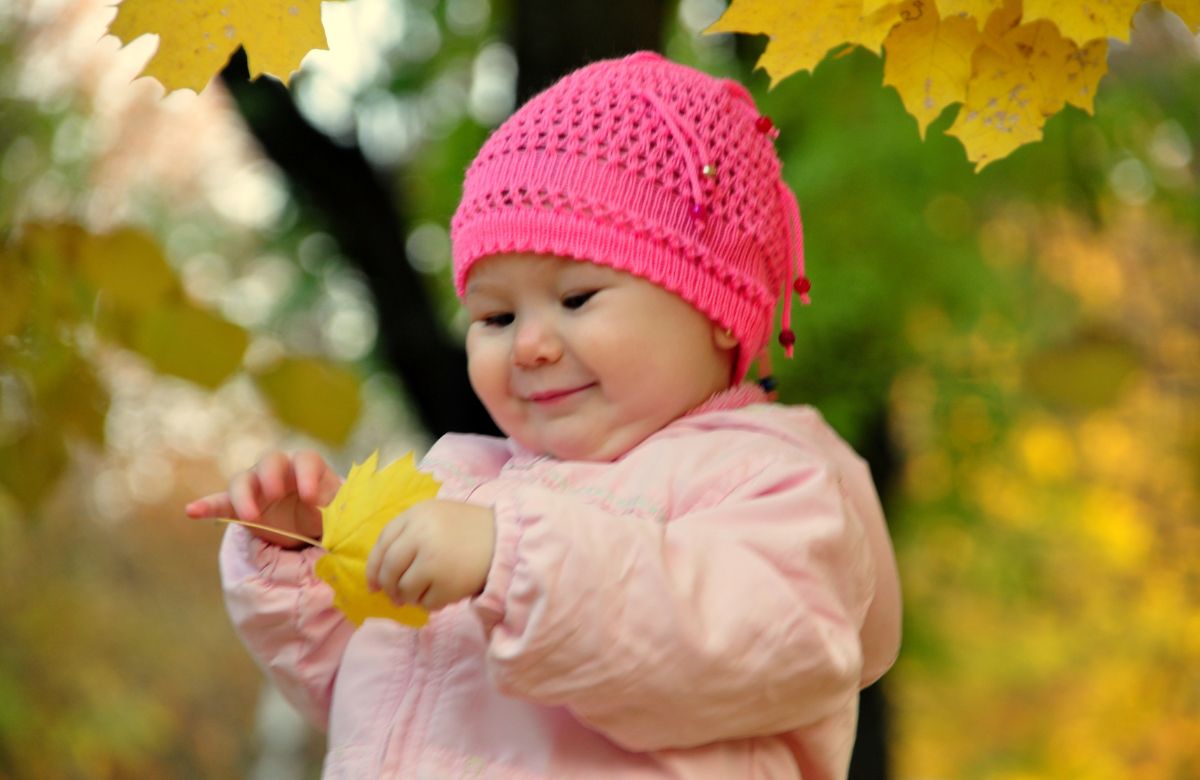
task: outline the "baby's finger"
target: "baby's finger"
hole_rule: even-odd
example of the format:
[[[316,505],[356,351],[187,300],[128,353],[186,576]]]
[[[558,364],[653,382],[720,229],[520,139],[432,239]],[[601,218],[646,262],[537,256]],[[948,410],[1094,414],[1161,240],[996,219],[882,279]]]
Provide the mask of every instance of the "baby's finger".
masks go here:
[[[417,556],[418,550],[414,540],[410,537],[402,536],[391,544],[382,557],[375,580],[375,589],[381,590],[393,600],[401,603],[402,596],[399,587],[399,583],[410,567]]]
[[[269,505],[296,491],[296,483],[291,461],[285,453],[278,451],[273,451],[262,458],[254,469],[261,487],[261,497],[263,505]]]
[[[231,480],[229,493],[236,518],[249,521],[255,521],[261,514],[260,489],[259,481],[254,471],[246,471],[238,474]]]
[[[315,450],[303,450],[295,454],[293,461],[297,492],[303,502],[316,506],[325,506],[331,501],[341,483],[340,478]]]
[[[320,481],[317,488],[316,505],[324,507],[330,504],[343,483],[343,481],[338,473],[327,467],[322,473]]]
[[[228,493],[220,492],[194,500],[185,506],[185,512],[188,517],[197,519],[227,517],[233,515],[235,511],[229,497]]]
[[[433,590],[433,576],[429,566],[424,564],[418,554],[397,580],[394,594],[389,594],[395,603],[404,604],[419,604],[424,605]]]
[[[365,570],[369,589],[378,591],[379,577],[379,570],[384,558],[392,544],[402,533],[406,525],[402,516],[389,522],[380,533],[367,558]]]
[[[445,590],[439,587],[436,582],[430,582],[426,590],[419,597],[415,603],[432,612],[445,607],[450,602],[446,595]],[[412,567],[418,568],[419,564]]]

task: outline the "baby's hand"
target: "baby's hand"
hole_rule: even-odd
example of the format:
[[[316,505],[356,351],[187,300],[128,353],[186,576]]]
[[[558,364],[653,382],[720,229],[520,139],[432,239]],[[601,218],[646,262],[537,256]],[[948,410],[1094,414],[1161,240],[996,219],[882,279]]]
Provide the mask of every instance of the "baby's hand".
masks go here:
[[[460,502],[435,499],[418,504],[391,521],[383,530],[368,558],[366,568],[368,587],[372,590],[382,590],[396,603],[418,604],[432,611],[465,598],[475,596],[483,590],[491,564],[494,546],[495,522],[492,509]]]
[[[302,451],[290,456],[286,453],[275,451],[263,457],[256,466],[233,477],[227,491],[210,495],[189,503],[185,509],[188,516],[194,518],[210,518],[227,517],[253,522],[316,539],[322,536],[322,520],[319,508],[331,502],[342,480],[315,451]],[[303,546],[303,542],[259,529],[248,528],[253,535],[285,548],[294,549]]]

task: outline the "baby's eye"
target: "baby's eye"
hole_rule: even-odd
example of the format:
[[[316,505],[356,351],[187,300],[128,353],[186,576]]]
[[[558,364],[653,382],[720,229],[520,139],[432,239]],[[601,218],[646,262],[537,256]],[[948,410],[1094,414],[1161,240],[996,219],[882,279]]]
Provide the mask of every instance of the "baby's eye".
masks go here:
[[[566,308],[570,310],[575,310],[580,308],[598,292],[593,290],[586,292],[570,295],[563,299],[562,304]]]
[[[504,312],[486,316],[480,319],[484,325],[490,327],[503,327],[512,324],[514,317],[513,313]]]

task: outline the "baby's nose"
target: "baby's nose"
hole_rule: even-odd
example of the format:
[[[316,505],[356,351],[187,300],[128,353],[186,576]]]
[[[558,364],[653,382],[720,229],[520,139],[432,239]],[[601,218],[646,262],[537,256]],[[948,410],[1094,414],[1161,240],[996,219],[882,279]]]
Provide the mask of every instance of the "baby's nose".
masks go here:
[[[518,324],[513,346],[513,362],[525,368],[555,362],[561,357],[563,349],[562,340],[553,325],[540,318],[527,320]]]

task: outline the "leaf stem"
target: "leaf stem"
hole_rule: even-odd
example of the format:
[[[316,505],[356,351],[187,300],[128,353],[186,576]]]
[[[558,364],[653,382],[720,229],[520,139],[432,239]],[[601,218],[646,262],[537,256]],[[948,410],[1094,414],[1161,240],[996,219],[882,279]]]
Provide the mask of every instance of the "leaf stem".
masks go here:
[[[326,549],[319,540],[315,539],[296,533],[282,530],[265,525],[233,518],[214,518],[217,523],[237,524],[252,528],[263,530],[303,542],[322,549]]]

